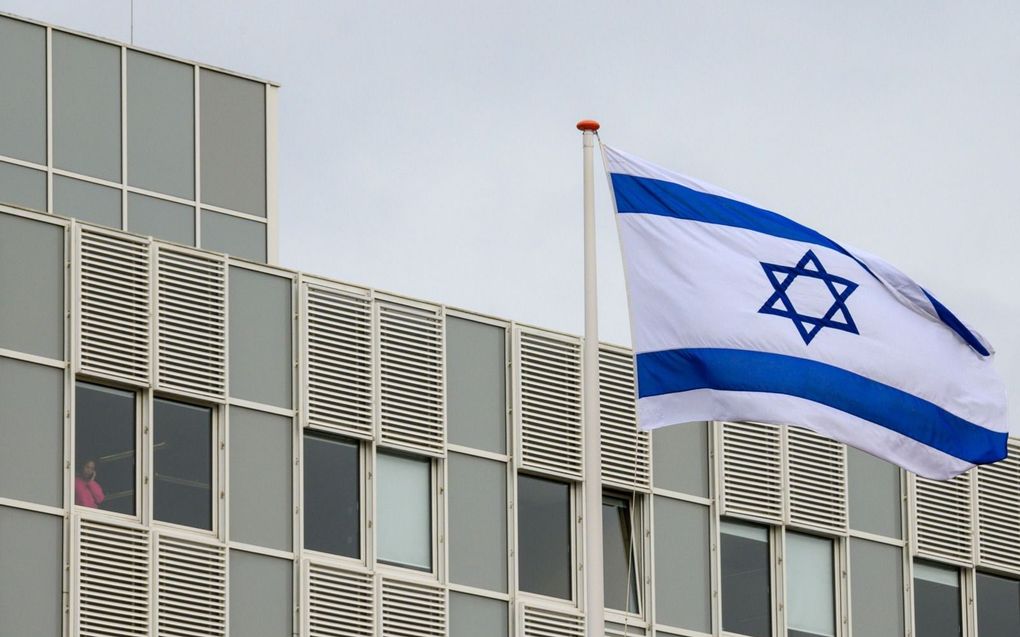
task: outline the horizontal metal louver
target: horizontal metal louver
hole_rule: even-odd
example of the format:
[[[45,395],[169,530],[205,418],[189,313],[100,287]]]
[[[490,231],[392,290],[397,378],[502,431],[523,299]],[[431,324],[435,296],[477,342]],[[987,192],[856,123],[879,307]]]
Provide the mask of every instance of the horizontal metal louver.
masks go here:
[[[92,375],[144,385],[150,382],[150,242],[146,239],[76,224],[77,244],[77,297],[78,371]]]
[[[372,575],[344,570],[311,562],[305,562],[305,573],[308,601],[304,620],[306,637],[373,637],[375,633],[375,583]]]
[[[224,258],[167,246],[159,245],[156,250],[156,386],[161,389],[222,401],[226,394],[226,263]]]
[[[445,452],[444,347],[444,334],[442,317],[437,309],[427,309],[386,302],[378,302],[379,327],[380,439],[382,443],[410,448],[435,456],[442,456]]]
[[[978,561],[980,565],[1020,573],[1020,441],[1012,439],[1009,443],[1009,457],[991,465],[980,465],[977,470],[978,524]]]
[[[305,393],[304,426],[320,427],[338,431],[360,438],[370,439],[373,435],[372,321],[370,299],[321,285],[306,283],[304,289],[305,381],[303,387]]]
[[[522,608],[519,637],[584,637],[584,619],[582,615],[565,611],[554,610],[525,604]]]
[[[914,505],[917,554],[928,557],[945,559],[968,564],[973,561],[973,537],[974,525],[971,490],[974,471],[972,470],[946,481],[938,481],[914,476]]]
[[[721,450],[722,514],[727,515],[746,515],[778,523],[782,522],[784,506],[781,452],[781,431],[778,426],[756,423],[736,423],[726,422],[721,424]]]
[[[77,580],[74,586],[77,603],[78,637],[144,637],[150,635],[150,567],[151,549],[149,532],[144,529],[77,518],[76,524]]]
[[[380,580],[381,610],[381,637],[445,637],[447,629],[447,593],[443,587],[423,582],[409,582],[381,576]]]
[[[607,623],[604,632],[605,637],[643,637],[647,634],[647,630],[643,627],[617,624],[612,624]]]
[[[631,490],[649,492],[651,485],[650,454],[650,432],[638,430],[637,421],[633,354],[628,350],[603,346],[599,350],[599,363],[602,478],[605,484]]]
[[[516,378],[520,404],[517,413],[520,448],[518,456],[519,467],[545,474],[577,480],[583,479],[583,427],[581,345],[579,340],[531,330],[517,329]]]
[[[846,532],[848,523],[847,486],[847,451],[843,444],[823,437],[805,429],[789,426],[786,430],[788,472],[788,488],[789,524],[813,527],[838,533]]]
[[[156,587],[157,635],[161,637],[213,637],[226,635],[227,611],[226,588],[226,552],[224,547],[159,534],[157,541],[157,582]]]

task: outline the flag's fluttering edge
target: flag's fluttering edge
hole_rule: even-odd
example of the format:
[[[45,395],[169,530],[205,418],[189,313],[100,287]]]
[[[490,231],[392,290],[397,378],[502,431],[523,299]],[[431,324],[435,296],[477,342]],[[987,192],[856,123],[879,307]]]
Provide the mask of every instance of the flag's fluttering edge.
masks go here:
[[[992,347],[919,285],[881,259],[842,246],[819,233],[778,214],[760,208],[718,188],[669,171],[603,145],[615,203],[627,283],[637,374],[639,423],[643,429],[703,420],[732,420],[797,425],[879,456],[923,476],[944,480],[977,465],[1005,458],[1007,437],[1005,386],[992,368]]]

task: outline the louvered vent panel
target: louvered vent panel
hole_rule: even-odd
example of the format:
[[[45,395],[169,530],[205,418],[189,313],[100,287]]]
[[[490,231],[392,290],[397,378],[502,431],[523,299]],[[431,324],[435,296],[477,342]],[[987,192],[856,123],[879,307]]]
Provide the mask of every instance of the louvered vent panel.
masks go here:
[[[144,637],[150,635],[150,539],[147,530],[80,519],[77,523],[78,577],[76,592],[78,603],[79,637]]]
[[[446,591],[441,587],[424,583],[403,581],[382,577],[380,585],[381,591],[381,637],[445,637],[447,628],[447,604]]]
[[[568,612],[552,610],[533,606],[526,605],[523,607],[520,637],[584,637],[584,616]]]
[[[947,481],[937,481],[915,476],[915,519],[917,534],[917,551],[919,555],[953,560],[958,562],[971,563],[973,556],[973,513],[971,505],[971,483],[973,471],[969,471]]]
[[[789,523],[809,526],[839,533],[846,531],[848,522],[847,494],[847,474],[846,447],[842,444],[823,437],[805,429],[791,426],[786,429],[787,438],[789,493]]]
[[[977,470],[979,559],[981,565],[1020,573],[1020,441],[1010,440],[1008,458],[994,464],[979,466]]]
[[[306,425],[336,430],[361,438],[371,438],[373,434],[373,415],[371,305],[368,299],[314,284],[305,284],[306,346],[306,405],[303,411]]]
[[[638,431],[635,398],[634,367],[633,355],[628,351],[602,346],[599,353],[599,359],[602,478],[605,484],[622,488],[647,492],[650,488],[650,444],[648,431]]]
[[[305,618],[307,637],[372,637],[375,633],[374,581],[372,575],[347,571],[309,562],[306,566],[306,577],[309,600]]]
[[[443,456],[445,449],[445,424],[443,379],[443,331],[442,318],[437,311],[382,302],[378,304],[379,318],[380,401],[381,417],[380,439],[384,443],[412,448],[432,455]]]
[[[157,387],[168,390],[221,401],[226,393],[226,267],[224,259],[160,245],[156,251],[157,295],[156,299],[157,361]]]
[[[728,423],[722,423],[722,514],[749,515],[778,523],[782,521],[783,511],[783,497],[781,451],[781,432],[778,426],[754,423]]]
[[[164,637],[222,636],[226,634],[227,609],[226,604],[226,553],[223,547],[162,535],[157,538],[157,586],[156,597],[157,619],[157,636]]]
[[[519,362],[517,372],[520,407],[518,413],[521,444],[519,460],[521,467],[546,474],[578,480],[583,478],[583,440],[581,346],[577,341],[530,331],[518,330]]]
[[[79,371],[93,375],[141,384],[149,384],[150,354],[150,248],[148,240],[78,225],[78,233],[79,311],[78,315],[79,349],[78,355]]]

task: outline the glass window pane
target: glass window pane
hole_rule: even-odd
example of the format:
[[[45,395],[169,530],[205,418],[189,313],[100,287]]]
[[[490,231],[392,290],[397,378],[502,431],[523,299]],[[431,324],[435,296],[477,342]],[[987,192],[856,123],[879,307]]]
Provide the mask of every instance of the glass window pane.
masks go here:
[[[133,193],[128,193],[128,203],[127,230],[133,233],[191,246],[195,245],[195,209],[191,206]]]
[[[229,425],[229,463],[230,487],[228,499],[230,515],[230,540],[288,551],[292,549],[293,521],[293,485],[292,418],[231,406]]]
[[[194,67],[162,58],[133,51],[127,52],[127,135],[128,181],[133,186],[190,199],[194,197]]]
[[[563,599],[572,599],[573,560],[571,550],[571,509],[569,484],[528,475],[518,475],[518,542],[519,546],[518,565],[519,586],[521,590]]]
[[[432,571],[432,538],[431,461],[407,456],[378,452],[376,469],[378,557],[380,561],[427,571]]]
[[[294,367],[292,351],[292,281],[288,278],[238,267],[229,267],[229,330],[230,396],[290,409],[292,402],[292,374]]]
[[[261,216],[266,215],[266,148],[265,85],[240,78],[204,69],[201,72],[200,104],[201,140],[201,195],[204,203]]]
[[[916,637],[962,637],[962,619],[960,601],[959,569],[925,562],[914,562],[914,609]]]
[[[359,444],[335,437],[319,434],[305,433],[304,438],[304,548],[355,558],[361,557],[360,542],[361,523],[360,502],[361,497]]]
[[[55,167],[114,182],[121,182],[121,47],[54,30],[52,37],[53,62],[52,75],[53,100],[52,107],[53,143],[53,158]]]
[[[63,517],[0,506],[0,636],[62,636],[63,602]]]
[[[0,76],[3,80],[3,89],[0,93],[0,112],[3,116],[0,120],[0,154],[40,164],[46,164],[46,31],[43,27],[0,16]]]
[[[602,504],[603,530],[604,591],[605,607],[640,615],[640,609],[637,588],[638,574],[637,549],[633,542],[633,523],[630,496],[604,494]]]
[[[707,423],[686,423],[655,429],[652,434],[653,438],[653,479],[656,487],[703,497],[709,497],[709,475],[708,448],[709,432]]]
[[[65,268],[64,227],[8,214],[0,213],[0,305],[0,347],[59,360],[64,360],[64,330],[65,326],[64,297]]]
[[[503,601],[451,591],[449,600],[450,608],[450,637],[508,637],[508,604]]]
[[[500,327],[448,316],[446,323],[447,351],[447,392],[449,439],[450,443],[498,453],[506,453],[506,366],[505,343],[506,331]]]
[[[267,261],[266,225],[259,222],[202,209],[201,218],[201,247],[208,250],[221,252],[242,258],[263,263]]]
[[[852,447],[848,447],[848,478],[850,527],[854,529],[897,539],[901,537],[901,517],[902,501],[900,489],[900,471],[897,466]]]
[[[295,605],[293,597],[293,563],[289,560],[232,549],[229,555],[229,612],[230,634],[248,637],[283,637],[292,635],[293,610]]]
[[[131,515],[135,514],[136,456],[136,404],[134,392],[78,382],[76,387],[75,412],[75,505],[101,509]]]
[[[769,531],[767,527],[726,520],[721,522],[722,627],[724,631],[752,637],[770,637],[772,633],[771,624],[771,581]]]
[[[121,229],[122,225],[121,202],[122,190],[57,175],[53,175],[53,212],[60,215],[77,218],[83,221],[113,228]]]
[[[451,581],[462,584],[499,592],[508,592],[507,501],[506,463],[454,453],[449,453],[448,461],[449,554]]]
[[[981,637],[1015,637],[1020,634],[1020,581],[977,572],[977,600],[978,632]]]
[[[212,412],[209,408],[157,398],[154,402],[153,430],[154,502],[154,518],[160,521],[203,529],[212,530]]]
[[[852,538],[850,542],[851,586],[853,634],[861,636],[902,637],[904,633],[903,577],[902,572],[902,552],[899,547]]]
[[[0,455],[0,496],[63,508],[63,405],[64,387],[63,370],[0,356]]]
[[[789,637],[833,637],[835,633],[835,590],[833,544],[832,540],[794,533],[786,533],[786,579]]]
[[[0,162],[0,203],[43,212],[47,211],[47,196],[46,173],[41,171],[5,162]]]
[[[654,499],[654,543],[656,612],[658,622],[672,626],[696,630],[705,633],[712,633],[711,608],[711,558],[710,507],[656,495]]]

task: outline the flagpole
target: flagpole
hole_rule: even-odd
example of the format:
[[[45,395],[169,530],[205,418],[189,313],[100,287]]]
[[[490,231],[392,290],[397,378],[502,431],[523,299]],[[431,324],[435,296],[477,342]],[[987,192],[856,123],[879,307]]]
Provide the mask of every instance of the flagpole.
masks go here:
[[[604,637],[604,586],[602,508],[601,452],[598,375],[598,335],[593,156],[594,136],[600,125],[592,120],[581,120],[577,125],[583,136],[583,164],[585,319],[585,328],[583,349],[584,471],[584,508],[585,554],[583,571],[585,583],[585,610],[587,618],[587,637]]]

